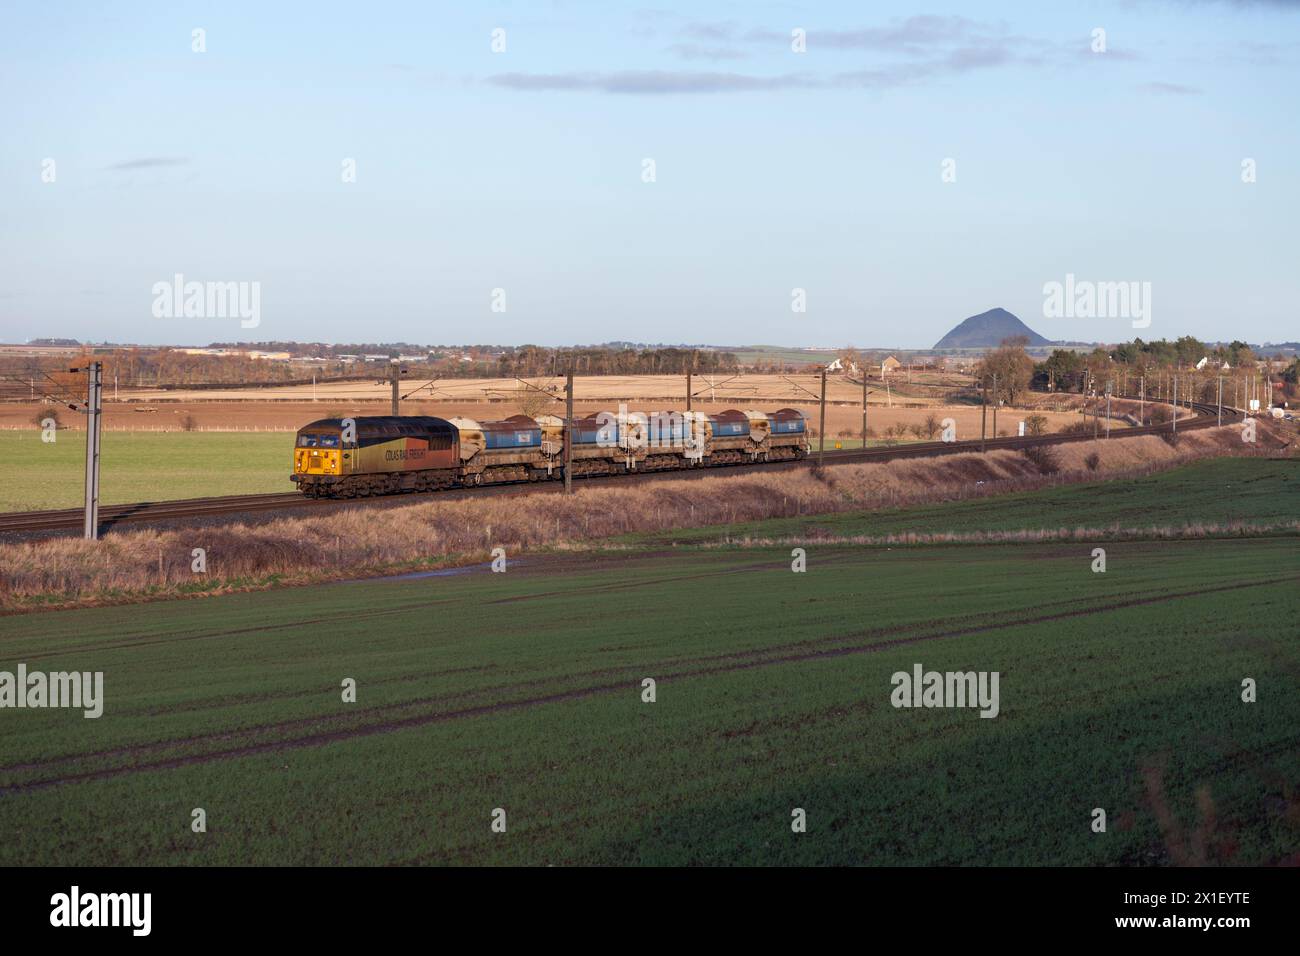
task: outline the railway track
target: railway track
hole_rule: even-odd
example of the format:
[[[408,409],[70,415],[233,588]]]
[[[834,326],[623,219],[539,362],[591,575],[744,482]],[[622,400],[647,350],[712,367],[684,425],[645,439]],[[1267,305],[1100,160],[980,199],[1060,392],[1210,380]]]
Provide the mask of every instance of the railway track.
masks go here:
[[[102,530],[125,524],[316,508],[362,507],[403,504],[436,497],[441,500],[469,495],[477,498],[487,494],[514,495],[561,491],[563,484],[557,481],[538,484],[526,482],[348,500],[310,499],[297,492],[274,493],[134,503],[99,507]],[[825,460],[828,465],[976,452],[983,448],[1016,450],[1036,446],[1095,440],[1091,434],[1067,435],[1052,434],[1040,436],[997,438],[951,442],[924,442],[876,448],[826,451]],[[0,513],[0,533],[39,533],[83,528],[82,508],[41,511]],[[1179,432],[1217,425],[1218,406],[1192,402],[1189,406],[1197,415],[1177,422]],[[725,467],[680,471],[668,471],[621,476],[622,480],[641,480],[695,478],[728,473]],[[1119,429],[1112,432],[1114,438],[1171,432],[1170,423]],[[818,461],[815,450],[807,460],[767,464],[763,470],[805,468]],[[1242,413],[1224,406],[1224,423],[1239,420]]]

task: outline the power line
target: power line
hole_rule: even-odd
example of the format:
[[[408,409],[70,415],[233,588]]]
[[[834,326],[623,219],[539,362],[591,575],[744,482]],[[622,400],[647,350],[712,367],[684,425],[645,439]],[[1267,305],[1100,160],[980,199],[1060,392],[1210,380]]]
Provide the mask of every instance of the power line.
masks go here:
[[[71,390],[77,383],[58,380],[44,369],[34,366],[27,369],[0,374],[0,400],[19,401],[39,401],[62,405],[74,411],[86,411],[86,400],[77,397]]]

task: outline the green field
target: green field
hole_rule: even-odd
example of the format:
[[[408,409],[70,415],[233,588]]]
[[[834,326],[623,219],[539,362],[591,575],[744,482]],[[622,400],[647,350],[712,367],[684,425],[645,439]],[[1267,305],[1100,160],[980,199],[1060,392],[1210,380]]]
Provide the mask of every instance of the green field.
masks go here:
[[[1091,544],[886,547],[809,546],[807,573],[791,573],[789,548],[710,549],[646,547],[616,554],[529,556],[498,575],[480,567],[459,573],[0,619],[0,669],[103,670],[107,703],[98,721],[70,711],[0,710],[5,746],[0,762],[0,863],[534,863],[1165,864],[1199,853],[1210,863],[1272,863],[1294,858],[1300,843],[1300,651],[1296,636],[1300,551],[1295,536],[1257,539],[1109,542],[1107,573],[1091,573]],[[924,669],[1000,672],[1000,716],[984,720],[972,709],[895,709],[890,702],[892,672]],[[1111,486],[1089,486],[922,510],[919,524],[1008,527],[1069,491],[1101,510],[1075,512],[1074,525],[1103,523]],[[1223,474],[1182,469],[1185,506],[1158,520],[1193,519]],[[1222,462],[1244,481],[1270,462]],[[207,811],[208,833],[190,832],[191,809]],[[340,681],[357,680],[358,703],[341,702]],[[1108,832],[1090,831],[1093,808],[1107,809]],[[1240,701],[1244,677],[1258,682],[1258,703]],[[807,833],[790,831],[794,807],[807,811]],[[642,703],[641,680],[657,680],[657,702]],[[507,833],[489,829],[496,807],[507,810]],[[1198,801],[1208,799],[1214,820],[1203,827]],[[1162,832],[1156,808],[1167,808],[1173,822]]]
[[[152,432],[105,432],[102,438],[101,465],[101,504],[117,504],[156,500],[242,494],[293,491],[287,477],[292,470],[293,433]],[[55,443],[42,443],[38,429],[0,432],[0,512],[80,507],[84,499],[85,432],[59,432]]]
[[[835,349],[805,350],[796,347],[767,345],[757,345],[730,349],[740,363],[750,365],[760,361],[773,362],[783,362],[795,367],[800,367],[811,364],[827,364],[838,356],[839,352]]]
[[[1123,528],[1180,527],[1186,524],[1225,524],[1235,522],[1270,524],[1300,520],[1300,459],[1222,458],[1203,460],[1145,477],[1107,480],[900,509],[776,519],[718,528],[691,529],[629,537],[627,541],[648,546],[670,541],[685,543],[718,538],[724,532],[731,536],[771,536],[831,534],[839,536],[1022,530],[1026,529]]]

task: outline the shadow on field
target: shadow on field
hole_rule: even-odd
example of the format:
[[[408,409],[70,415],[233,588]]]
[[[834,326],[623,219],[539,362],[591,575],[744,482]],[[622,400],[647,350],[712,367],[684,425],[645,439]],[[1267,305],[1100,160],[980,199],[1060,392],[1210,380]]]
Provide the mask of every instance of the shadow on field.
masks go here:
[[[838,754],[779,787],[758,787],[753,779],[727,783],[735,793],[647,819],[626,835],[589,849],[593,861],[653,865],[1125,865],[1294,865],[1300,862],[1300,774],[1291,727],[1300,725],[1300,705],[1264,724],[1246,707],[1232,706],[1222,680],[1200,685],[1190,695],[1154,697],[1064,720],[1046,721],[1010,711],[994,721],[982,721],[972,712],[898,711],[899,719],[928,721],[932,741],[960,735],[961,742],[921,748],[928,758],[855,769],[854,754]],[[1093,809],[1106,809],[1107,833],[1092,832]],[[806,811],[807,832],[792,832],[793,808]]]

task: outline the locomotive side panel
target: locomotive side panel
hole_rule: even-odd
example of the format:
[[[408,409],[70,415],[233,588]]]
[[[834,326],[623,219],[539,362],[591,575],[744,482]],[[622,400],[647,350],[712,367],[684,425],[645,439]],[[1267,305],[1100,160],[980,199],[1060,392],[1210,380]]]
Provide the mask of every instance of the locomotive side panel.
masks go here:
[[[294,472],[291,477],[303,493],[351,496],[450,486],[459,460],[456,430],[445,420],[428,416],[388,417],[319,420],[301,428],[295,441]]]
[[[423,416],[414,417],[381,417],[356,419],[356,442],[351,447],[352,474],[368,474],[455,468],[457,463],[456,434],[450,424],[441,419]]]

